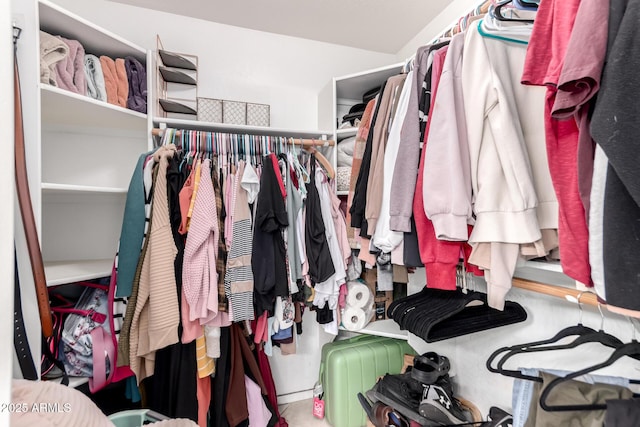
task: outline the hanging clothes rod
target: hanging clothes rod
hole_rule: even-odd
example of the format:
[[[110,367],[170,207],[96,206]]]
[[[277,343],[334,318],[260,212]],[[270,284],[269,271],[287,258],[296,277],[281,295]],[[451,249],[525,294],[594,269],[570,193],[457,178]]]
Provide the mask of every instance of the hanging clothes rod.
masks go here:
[[[281,138],[286,139],[288,144],[299,145],[305,147],[312,147],[335,146],[335,140],[312,139],[304,138],[282,137]],[[226,132],[220,132],[198,131],[195,130],[191,132],[199,132],[203,134],[211,134],[240,135],[244,135],[239,133],[235,134]],[[164,134],[165,129],[153,128],[152,131],[152,135],[162,137]],[[175,137],[181,137],[183,131],[177,130]],[[278,136],[271,136],[271,138],[279,138]]]
[[[575,289],[568,288],[560,286],[546,284],[519,278],[514,278],[512,281],[513,287],[565,299],[568,297],[572,297],[577,301],[579,296],[580,303],[593,306],[598,306],[598,297],[593,293],[589,292],[585,292]],[[607,305],[600,303],[602,307]]]

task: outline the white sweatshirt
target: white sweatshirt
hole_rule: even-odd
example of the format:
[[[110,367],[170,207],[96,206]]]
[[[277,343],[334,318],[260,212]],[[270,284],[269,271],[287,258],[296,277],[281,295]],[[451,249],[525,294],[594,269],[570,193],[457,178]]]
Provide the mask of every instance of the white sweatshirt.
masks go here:
[[[462,68],[462,83],[470,159],[473,206],[476,222],[469,243],[491,242],[491,265],[488,281],[489,306],[499,308],[503,306],[505,296],[511,286],[511,277],[517,258],[518,244],[533,243],[541,238],[540,228],[557,228],[558,207],[548,169],[544,130],[544,108],[545,88],[525,86],[520,83],[526,52],[526,45],[482,37],[476,25],[472,25],[465,36],[464,57]]]

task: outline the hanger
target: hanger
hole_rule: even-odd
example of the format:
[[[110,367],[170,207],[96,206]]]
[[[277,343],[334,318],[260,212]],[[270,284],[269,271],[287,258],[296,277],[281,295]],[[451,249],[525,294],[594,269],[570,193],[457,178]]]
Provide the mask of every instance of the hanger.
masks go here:
[[[590,373],[609,366],[622,357],[627,356],[636,359],[640,359],[640,344],[637,340],[635,327],[631,324],[633,331],[633,337],[631,342],[622,345],[613,352],[608,359],[603,362],[572,373],[564,377],[560,377],[552,380],[546,388],[542,392],[540,398],[540,406],[546,411],[556,412],[557,411],[580,411],[587,410],[591,411],[600,410],[607,410],[607,404],[571,405],[550,405],[547,401],[549,395],[553,389],[562,383],[572,379],[577,378]],[[630,383],[639,384],[640,381],[630,379]],[[630,322],[632,321],[628,316]]]
[[[335,172],[331,164],[325,156],[318,150],[313,146],[308,147],[304,147],[306,151],[314,155],[316,159],[322,166],[325,170],[329,179],[334,179],[335,175]]]
[[[504,41],[516,43],[521,44],[528,45],[528,42],[524,40],[510,38],[496,34],[486,32],[483,27],[483,19],[478,21],[477,29],[480,35],[486,38],[491,38]]]
[[[508,4],[512,3],[512,0],[506,0],[495,5],[495,7],[490,7],[489,12],[494,18],[500,21],[507,22],[512,22],[533,23],[535,20],[506,18],[502,13],[502,8]]]
[[[503,369],[504,364],[508,359],[517,354],[570,349],[586,343],[599,343],[607,347],[616,349],[624,344],[616,337],[603,331],[604,317],[600,304],[597,304],[602,318],[602,322],[599,330],[591,333],[580,335],[570,343],[552,346],[541,346],[516,349],[512,350],[499,361],[497,369],[498,373],[506,376],[528,380],[542,382],[542,378],[523,374],[519,371],[507,370]],[[580,307],[581,313],[582,317],[582,310]]]
[[[492,353],[486,363],[486,366],[489,371],[495,373],[503,373],[496,368],[493,368],[493,361],[501,354],[519,349],[522,349],[556,343],[564,338],[572,336],[580,336],[595,333],[595,330],[582,324],[582,306],[580,302],[580,298],[582,294],[578,294],[578,304],[580,312],[580,316],[578,324],[573,326],[570,326],[561,330],[552,337],[547,339],[500,348]],[[522,375],[519,371],[518,374]]]

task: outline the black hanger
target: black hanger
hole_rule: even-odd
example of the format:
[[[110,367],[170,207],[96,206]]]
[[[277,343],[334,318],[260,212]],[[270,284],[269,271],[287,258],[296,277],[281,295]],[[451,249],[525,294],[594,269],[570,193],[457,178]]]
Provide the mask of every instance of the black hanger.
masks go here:
[[[557,333],[552,338],[536,341],[499,348],[491,354],[486,363],[486,367],[490,372],[503,374],[507,376],[511,376],[517,378],[525,379],[538,378],[533,381],[541,380],[539,378],[526,376],[518,371],[507,371],[516,376],[507,374],[501,369],[504,362],[507,358],[511,357],[511,353],[516,354],[527,348],[536,347],[555,343],[567,337],[574,336],[580,337],[595,333],[595,330],[582,324],[582,305],[580,301],[581,293],[577,296],[580,316],[578,324],[563,329]],[[509,351],[509,355],[504,356],[498,368],[493,368],[493,362],[499,355]]]
[[[611,365],[623,356],[627,356],[635,358],[640,357],[640,343],[634,339],[632,342],[623,345],[615,350],[607,360],[601,363],[570,374],[564,377],[557,378],[551,381],[547,387],[542,392],[540,398],[540,406],[546,411],[559,411],[606,410],[607,404],[576,405],[551,405],[547,403],[547,399],[552,390],[560,384],[567,381],[584,375]],[[633,379],[631,382],[635,382]]]
[[[591,334],[597,332],[593,329],[580,324],[565,328],[552,337],[548,339],[499,348],[495,351],[491,355],[487,361],[486,364],[488,370],[494,373],[503,373],[499,368],[493,368],[493,361],[501,354],[518,350],[522,350],[527,348],[556,343],[564,338],[577,335],[578,336]]]
[[[547,351],[571,349],[585,343],[599,343],[605,346],[616,349],[624,344],[618,338],[603,331],[603,329],[595,332],[579,336],[573,341],[569,343],[560,345],[523,348],[512,350],[499,361],[497,369],[498,373],[506,376],[539,382],[542,383],[542,378],[523,374],[519,371],[503,369],[504,365],[508,359],[517,354]]]
[[[512,22],[533,23],[534,20],[523,19],[519,19],[507,18],[502,15],[502,8],[508,4],[512,3],[512,0],[506,0],[497,4],[494,8],[490,8],[490,11],[493,10],[492,14],[494,18],[500,21],[507,22]]]

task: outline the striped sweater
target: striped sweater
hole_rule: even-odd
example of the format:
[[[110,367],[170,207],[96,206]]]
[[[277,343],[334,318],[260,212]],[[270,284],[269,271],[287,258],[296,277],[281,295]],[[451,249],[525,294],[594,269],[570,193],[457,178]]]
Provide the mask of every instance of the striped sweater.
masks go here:
[[[252,246],[252,222],[247,197],[247,191],[242,187],[241,183],[245,168],[245,164],[242,160],[239,164],[235,179],[234,197],[232,199],[235,203],[233,210],[232,243],[228,254],[225,281],[225,288],[230,305],[231,321],[254,320],[253,298],[254,282],[251,262]]]

